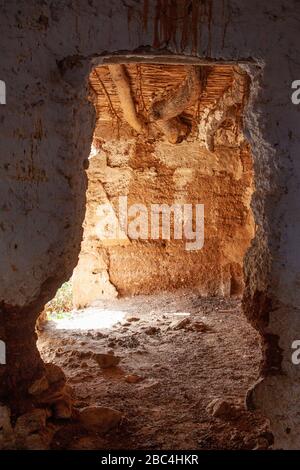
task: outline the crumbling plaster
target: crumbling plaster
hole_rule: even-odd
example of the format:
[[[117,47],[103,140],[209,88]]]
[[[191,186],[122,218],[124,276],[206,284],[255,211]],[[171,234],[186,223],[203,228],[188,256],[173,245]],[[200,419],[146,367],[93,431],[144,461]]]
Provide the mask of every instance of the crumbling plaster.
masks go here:
[[[27,370],[31,355],[13,352],[10,318],[14,318],[14,327],[30,334],[34,322],[24,321],[25,314],[37,316],[40,306],[71,273],[78,259],[84,214],[86,178],[83,169],[89,153],[94,123],[93,107],[86,101],[88,75],[93,64],[98,64],[110,55],[129,53],[134,57],[150,54],[192,56],[203,59],[243,62],[252,79],[252,88],[245,125],[254,160],[256,192],[252,200],[258,231],[245,263],[247,288],[244,301],[246,313],[267,338],[265,377],[250,395],[249,402],[263,410],[271,418],[276,447],[300,447],[298,409],[300,386],[300,368],[291,364],[291,341],[300,335],[299,307],[300,303],[299,276],[300,272],[300,196],[299,138],[298,134],[299,108],[291,103],[291,81],[300,78],[299,47],[297,42],[300,14],[300,4],[295,0],[275,0],[269,2],[238,0],[209,0],[202,2],[202,16],[182,41],[182,32],[173,28],[172,33],[161,38],[155,25],[162,23],[163,12],[154,22],[155,1],[148,2],[147,22],[143,16],[143,2],[134,0],[46,1],[12,1],[0,4],[1,56],[0,79],[6,82],[8,104],[0,106],[1,143],[0,192],[1,209],[0,268],[1,312],[0,337],[7,341],[7,355],[16,354],[21,368]],[[15,386],[21,380],[11,373],[14,379],[3,382]],[[31,375],[24,372],[23,382]]]

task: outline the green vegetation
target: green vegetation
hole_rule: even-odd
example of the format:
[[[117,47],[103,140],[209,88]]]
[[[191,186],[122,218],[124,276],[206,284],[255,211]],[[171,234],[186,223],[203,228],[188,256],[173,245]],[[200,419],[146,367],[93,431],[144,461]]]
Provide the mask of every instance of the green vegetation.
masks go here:
[[[47,316],[48,320],[58,320],[62,319],[67,318],[71,316],[73,307],[72,298],[72,281],[70,280],[63,284],[58,290],[54,298],[46,304],[45,309]]]

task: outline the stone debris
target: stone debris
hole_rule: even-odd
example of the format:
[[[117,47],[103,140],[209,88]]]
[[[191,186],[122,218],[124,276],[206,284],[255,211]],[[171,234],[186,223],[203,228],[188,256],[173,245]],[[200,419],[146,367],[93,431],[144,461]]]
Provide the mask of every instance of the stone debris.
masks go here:
[[[105,433],[117,427],[121,422],[123,418],[123,414],[116,410],[111,408],[94,406],[90,406],[82,409],[79,415],[79,420],[82,425],[87,429],[91,429],[103,433]]]
[[[10,449],[14,448],[14,435],[10,417],[10,411],[8,407],[0,405],[0,448],[1,450]]]
[[[134,384],[138,383],[144,380],[144,377],[134,374],[129,374],[125,376],[124,379],[127,383]]]
[[[55,386],[55,391],[58,387],[58,383],[62,388],[66,381],[66,377],[64,373],[60,367],[54,364],[50,363],[45,363],[45,375],[35,381],[30,387],[28,393],[36,397],[47,394],[52,395],[53,389]]]
[[[72,406],[72,400],[70,396],[66,394],[61,399],[54,403],[54,414],[55,418],[60,419],[67,419],[71,418],[73,413]]]
[[[37,406],[41,406],[51,408],[53,415],[56,419],[68,419],[72,417],[73,411],[72,390],[70,386],[66,384],[66,376],[60,367],[54,364],[46,363],[45,366],[45,372],[46,376],[33,384],[31,392],[34,391],[35,403]],[[48,386],[43,388],[43,380],[44,378]]]
[[[35,409],[31,411],[20,416],[17,420],[16,425],[14,430],[17,435],[31,434],[35,432],[40,431],[44,429],[46,425],[46,421],[50,413],[45,409]]]
[[[94,353],[92,357],[98,364],[102,369],[104,369],[112,367],[116,367],[120,362],[122,358],[118,356],[116,356],[112,353],[107,354],[105,353]]]
[[[65,352],[56,364],[64,369],[69,382],[75,389],[72,395],[59,368],[54,370],[50,364],[48,373],[49,389],[34,399],[35,403],[43,398],[44,402],[41,407],[50,408],[52,415],[47,421],[46,429],[56,428],[50,447],[55,449],[92,448],[127,448],[129,435],[134,437],[135,446],[143,447],[148,441],[158,446],[164,444],[178,448],[183,445],[190,449],[195,445],[202,449],[226,448],[231,449],[254,449],[266,422],[254,413],[243,411],[244,395],[246,380],[255,374],[260,358],[258,353],[254,366],[250,364],[249,370],[239,374],[244,360],[243,355],[248,344],[248,338],[257,338],[239,312],[228,318],[229,324],[221,323],[216,307],[220,305],[220,299],[202,299],[200,306],[197,294],[189,294],[189,301],[180,293],[166,293],[163,302],[157,302],[156,296],[131,299],[121,299],[107,308],[112,311],[130,312],[127,317],[141,317],[140,322],[131,322],[128,333],[124,334],[121,327],[109,330],[108,338],[86,339],[85,332],[47,329],[39,341],[45,363],[52,362],[53,353],[59,346],[64,347]],[[88,407],[108,407],[127,414],[120,430],[116,427],[105,433],[106,425],[101,429],[101,420],[92,416],[92,424],[82,424],[81,411]],[[124,360],[116,367],[102,369],[93,357],[98,353],[108,355],[110,360],[119,355]],[[172,321],[180,322],[187,318],[191,321],[185,322],[185,328],[163,334]],[[26,437],[26,446],[42,446],[44,440],[35,435],[30,442]],[[147,327],[159,327],[161,332],[156,336],[147,336],[144,332]],[[230,404],[227,418],[227,406],[215,401],[217,397],[233,404],[233,415]],[[221,307],[241,305],[229,298]],[[190,390],[188,378],[193,376],[198,378]],[[174,434],[167,431],[170,418],[174,424]],[[88,351],[86,359],[79,359],[78,352],[82,348],[85,356]],[[210,413],[205,413],[205,406],[213,400]],[[256,354],[256,343],[252,341],[250,353]],[[201,333],[208,325],[212,334]],[[222,375],[217,382],[215,376],[216,370]],[[199,326],[200,332],[192,329],[194,325]],[[217,341],[219,354],[214,354]],[[143,306],[150,297],[150,305]],[[66,361],[72,356],[72,365]],[[113,341],[114,351],[108,344]],[[199,424],[199,411],[203,419]],[[224,337],[224,342],[219,341],[219,337]],[[72,347],[69,342],[71,333]],[[44,433],[40,431],[32,434]]]
[[[267,439],[262,437],[258,437],[256,444],[253,449],[254,450],[266,450],[268,449],[270,445]]]
[[[68,387],[67,389],[64,385],[63,387],[52,387],[47,390],[40,395],[36,397],[36,403],[39,405],[51,405],[55,403],[63,398],[64,394],[69,394]]]
[[[171,323],[168,329],[179,330],[183,329],[187,331],[189,331],[206,332],[210,330],[210,327],[203,322],[201,321],[195,320],[191,320],[191,318],[190,317],[186,317],[184,318],[179,320]]]
[[[186,328],[187,326],[191,324],[191,321],[189,317],[185,317],[185,318],[175,321],[171,323],[170,328],[174,330],[178,330]]]
[[[27,436],[23,447],[26,450],[47,450],[49,449],[50,441],[51,443],[52,434],[48,432],[45,429],[45,431],[38,433],[34,433]],[[20,443],[18,448],[22,449],[22,445]]]
[[[22,415],[18,418],[14,430],[15,436],[17,449],[34,450],[44,450],[49,447],[49,443],[51,439],[51,435],[46,427],[46,423],[47,419],[50,415],[50,412],[46,409],[35,409]]]
[[[54,364],[50,363],[46,363],[45,366],[46,374],[49,384],[53,384],[58,382],[62,382],[65,383],[66,381],[66,377],[62,369],[58,366]]]
[[[49,384],[48,380],[46,376],[42,376],[42,377],[38,379],[29,387],[28,392],[30,395],[37,396],[49,388]]]
[[[204,323],[200,321],[195,321],[191,323],[190,330],[200,332],[206,332],[210,330],[209,326]]]
[[[160,328],[152,326],[149,327],[144,330],[144,333],[150,336],[152,336],[158,334],[160,332]]]
[[[217,418],[231,418],[235,416],[237,411],[233,404],[223,399],[219,398],[217,398],[210,402],[206,409],[208,413]]]

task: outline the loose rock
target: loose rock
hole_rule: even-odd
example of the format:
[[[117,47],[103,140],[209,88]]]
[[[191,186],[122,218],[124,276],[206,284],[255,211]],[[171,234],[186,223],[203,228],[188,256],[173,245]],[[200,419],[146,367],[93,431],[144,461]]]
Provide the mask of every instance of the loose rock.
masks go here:
[[[51,433],[47,430],[46,425],[47,419],[51,413],[48,409],[34,409],[34,410],[20,416],[17,421],[14,429],[16,441],[16,449],[35,450],[45,450],[49,448],[51,437]]]
[[[60,367],[56,365],[51,363],[47,363],[46,365],[45,363],[46,376],[48,380],[49,384],[58,383],[56,382],[61,382],[65,383],[66,381],[66,377],[63,371]]]
[[[184,318],[172,323],[170,326],[172,329],[177,330],[185,328],[189,325],[190,325],[191,321],[190,318],[186,317],[187,318]]]
[[[267,450],[269,447],[269,443],[267,439],[262,437],[259,437],[257,440],[255,447],[254,446],[253,450]]]
[[[231,418],[236,415],[236,410],[232,403],[230,403],[227,401],[219,398],[214,400],[207,406],[207,412],[213,416],[213,417],[222,418]]]
[[[195,321],[191,324],[191,328],[189,329],[200,332],[205,332],[209,331],[209,326],[204,323],[200,321]]]
[[[130,374],[125,376],[125,381],[128,383],[135,384],[140,382],[144,380],[144,377],[139,376],[135,374]]]
[[[55,418],[60,419],[68,419],[72,417],[72,401],[69,395],[64,395],[64,397],[56,402],[55,401],[54,408],[54,414]]]
[[[101,368],[106,369],[106,368],[115,367],[120,363],[122,357],[116,356],[114,354],[94,353],[92,357],[98,364]]]
[[[105,433],[119,425],[123,418],[122,413],[118,411],[111,408],[103,407],[92,406],[83,409],[80,413],[79,418],[80,423],[87,429],[93,429],[99,431],[97,432]]]
[[[32,384],[28,390],[28,392],[30,395],[37,396],[39,395],[49,388],[49,384],[48,380],[46,376],[42,376],[42,377],[38,379]]]
[[[46,420],[49,415],[46,409],[35,409],[25,414],[20,416],[17,420],[16,425],[14,430],[17,435],[27,435],[44,429],[46,425]]]
[[[160,329],[157,327],[152,326],[150,327],[149,327],[144,330],[145,334],[149,335],[150,336],[155,335],[160,332]]]

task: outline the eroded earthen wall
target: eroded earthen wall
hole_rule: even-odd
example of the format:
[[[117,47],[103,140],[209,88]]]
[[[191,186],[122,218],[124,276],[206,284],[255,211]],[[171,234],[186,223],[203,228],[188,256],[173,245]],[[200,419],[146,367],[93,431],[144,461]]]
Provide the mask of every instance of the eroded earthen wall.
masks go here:
[[[198,129],[193,129],[189,137],[179,144],[169,143],[166,138],[152,129],[152,135],[137,135],[122,121],[116,124],[110,116],[105,120],[106,106],[105,99],[101,99],[98,108],[99,114],[95,131],[93,153],[89,162],[88,176],[87,209],[84,225],[84,235],[80,257],[72,279],[75,305],[79,307],[85,306],[98,299],[121,295],[133,295],[188,287],[196,290],[201,295],[241,295],[243,290],[243,257],[254,235],[254,226],[250,205],[253,171],[249,147],[243,137],[237,122],[238,116],[217,131],[214,151],[207,150],[201,140],[201,134]],[[189,243],[186,239],[174,240],[174,226],[171,227],[171,240],[151,238],[151,208],[153,204],[192,204],[195,212],[196,204],[203,204],[205,217],[204,228],[204,245],[191,250],[187,249]],[[144,204],[148,213],[147,239],[133,239],[129,237],[105,240],[101,235],[102,205],[111,204],[114,209],[116,219],[119,219],[119,197],[126,196],[128,209],[134,204]],[[227,68],[225,78],[215,70],[211,70],[208,76],[205,95],[196,106],[200,115],[195,120],[205,135],[205,123],[201,121],[201,114],[216,105],[230,84],[231,68]],[[166,86],[172,87],[177,69],[168,67],[168,80],[161,74],[164,66],[150,67],[151,73],[144,66],[142,79],[144,92],[143,101],[144,107],[149,105],[148,95],[157,93]],[[106,73],[99,68],[96,73],[99,80]],[[105,91],[112,93],[112,84],[107,81]],[[179,66],[179,71],[184,78],[185,66]],[[199,236],[203,229],[198,222],[197,229]],[[117,99],[113,96],[112,104],[117,107]],[[150,90],[148,73],[152,75]],[[193,221],[196,228],[196,222],[194,213]]]

